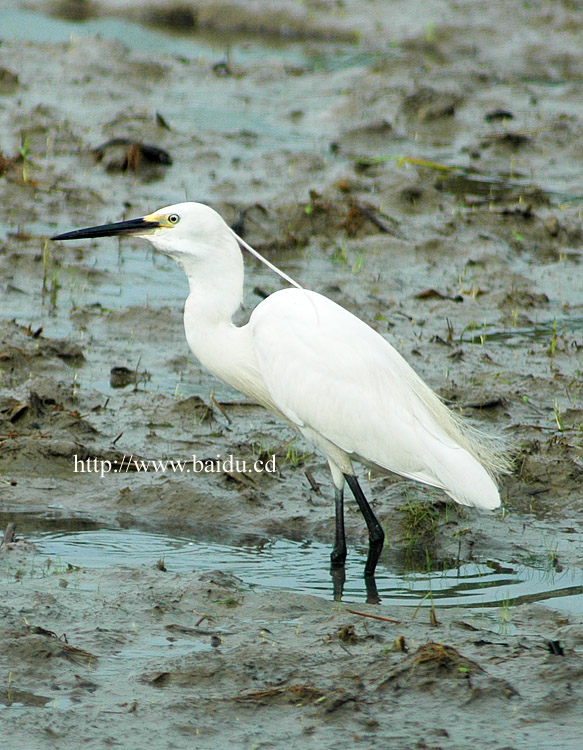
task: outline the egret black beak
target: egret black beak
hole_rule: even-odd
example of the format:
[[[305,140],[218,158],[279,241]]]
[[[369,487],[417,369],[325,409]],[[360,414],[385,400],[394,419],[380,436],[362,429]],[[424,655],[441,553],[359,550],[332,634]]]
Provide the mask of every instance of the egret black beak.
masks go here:
[[[93,238],[124,235],[144,234],[154,230],[162,225],[160,222],[152,217],[145,217],[137,219],[130,220],[109,224],[96,226],[72,231],[57,235],[51,238],[53,240],[69,240]]]

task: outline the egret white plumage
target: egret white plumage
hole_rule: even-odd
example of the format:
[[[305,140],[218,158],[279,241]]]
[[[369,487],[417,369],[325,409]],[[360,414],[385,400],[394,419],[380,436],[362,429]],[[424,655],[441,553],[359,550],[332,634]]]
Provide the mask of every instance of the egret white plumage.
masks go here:
[[[188,202],[165,207],[142,218],[78,230],[55,236],[56,241],[131,234],[149,240],[155,248],[174,259],[185,270],[190,289],[184,308],[184,325],[188,346],[208,371],[288,422],[327,457],[335,489],[336,539],[331,558],[333,567],[343,567],[347,555],[344,527],[343,490],[347,481],[369,529],[369,549],[364,576],[373,576],[384,542],[384,531],[361,490],[354,468],[354,460],[439,488],[461,505],[493,509],[501,504],[494,476],[508,468],[504,455],[488,438],[476,438],[444,404],[385,339],[360,319],[320,293],[304,289],[239,238],[215,210],[201,203]],[[295,287],[274,292],[254,309],[247,324],[237,327],[232,320],[243,299],[244,267],[241,246],[247,249]]]

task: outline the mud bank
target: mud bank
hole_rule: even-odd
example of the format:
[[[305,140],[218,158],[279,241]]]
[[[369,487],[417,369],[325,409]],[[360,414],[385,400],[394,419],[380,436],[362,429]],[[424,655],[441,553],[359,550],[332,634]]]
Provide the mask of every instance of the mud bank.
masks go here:
[[[328,543],[333,533],[331,491],[326,465],[276,420],[206,374],[188,353],[180,317],[187,285],[178,268],[137,241],[57,244],[46,239],[61,230],[136,216],[187,198],[211,203],[254,245],[299,282],[335,298],[387,336],[431,386],[480,428],[504,433],[516,451],[516,471],[502,482],[504,511],[490,516],[453,509],[439,494],[392,477],[362,476],[389,539],[383,569],[431,573],[477,562],[499,570],[522,564],[547,572],[581,574],[582,474],[581,135],[580,13],[569,5],[417,3],[415,14],[402,3],[355,3],[271,3],[269,15],[258,4],[172,3],[139,6],[117,2],[8,3],[0,13],[0,458],[2,518],[17,521],[16,539],[2,547],[1,713],[14,740],[27,747],[102,746],[105,741],[136,748],[161,731],[168,747],[211,747],[228,741],[242,747],[308,747],[351,742],[399,748],[480,746],[577,748],[581,732],[582,608],[577,584],[568,611],[551,602],[553,585],[521,602],[507,602],[502,587],[498,609],[402,607],[367,605],[363,583],[360,604],[340,604],[318,597],[265,589],[219,571],[174,572],[171,566],[75,567],[34,552],[22,514],[41,520],[49,514],[96,524],[259,546],[274,539]],[[232,455],[251,461],[275,456],[276,473],[75,472],[75,462],[97,459],[118,468],[127,459],[193,459]],[[246,297],[241,319],[280,283],[247,257]],[[347,528],[352,557],[366,539],[357,510],[348,507]],[[352,613],[348,609],[400,620],[399,625]]]

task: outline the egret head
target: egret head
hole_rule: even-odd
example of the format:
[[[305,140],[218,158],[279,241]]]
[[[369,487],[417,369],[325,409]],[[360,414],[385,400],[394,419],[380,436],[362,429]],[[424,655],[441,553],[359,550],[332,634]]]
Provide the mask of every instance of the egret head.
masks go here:
[[[143,217],[111,224],[95,226],[69,232],[55,236],[53,240],[68,240],[94,238],[113,236],[132,236],[144,238],[152,243],[157,249],[182,263],[189,258],[202,258],[213,250],[218,250],[226,244],[236,248],[236,237],[218,213],[208,206],[200,203],[186,202],[165,207]]]
[[[243,247],[268,267],[294,286],[299,286],[296,282],[261,255],[234,232],[217,212],[205,204],[194,202],[185,202],[162,208],[141,218],[104,225],[95,226],[69,232],[52,237],[53,240],[72,240],[126,235],[144,238],[152,243],[156,249],[171,257],[181,265],[189,277],[229,272],[242,274],[242,259],[239,247]]]

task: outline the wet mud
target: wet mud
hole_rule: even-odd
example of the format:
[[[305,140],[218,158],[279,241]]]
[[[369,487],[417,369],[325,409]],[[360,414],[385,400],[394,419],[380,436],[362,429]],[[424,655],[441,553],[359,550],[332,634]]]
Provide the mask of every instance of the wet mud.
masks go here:
[[[393,747],[579,748],[582,729],[583,595],[568,609],[536,597],[490,609],[367,605],[364,582],[360,602],[335,602],[328,598],[262,588],[220,571],[174,572],[170,564],[94,569],[40,556],[28,538],[46,515],[71,522],[195,535],[240,545],[251,539],[331,542],[333,532],[332,490],[325,462],[275,419],[205,373],[188,352],[180,320],[187,286],[180,269],[135,239],[54,244],[47,238],[68,229],[138,216],[186,198],[215,206],[246,240],[299,282],[332,297],[387,336],[429,384],[478,428],[504,435],[514,454],[515,472],[502,480],[503,510],[490,515],[454,508],[436,491],[362,470],[363,485],[388,535],[382,565],[430,571],[476,561],[499,567],[523,563],[580,577],[583,522],[583,309],[581,297],[581,15],[576,3],[387,3],[327,2],[227,3],[102,2],[8,2],[0,14],[0,501],[3,520],[16,522],[1,547],[0,710],[6,734],[22,747],[145,747],[154,733],[169,747],[321,747],[349,743]],[[250,462],[275,456],[276,472],[144,472],[126,469],[132,460],[193,458],[209,462],[232,455]],[[278,278],[248,257],[243,320],[264,296],[280,287]],[[350,502],[346,521],[351,556],[367,541],[363,522]]]

